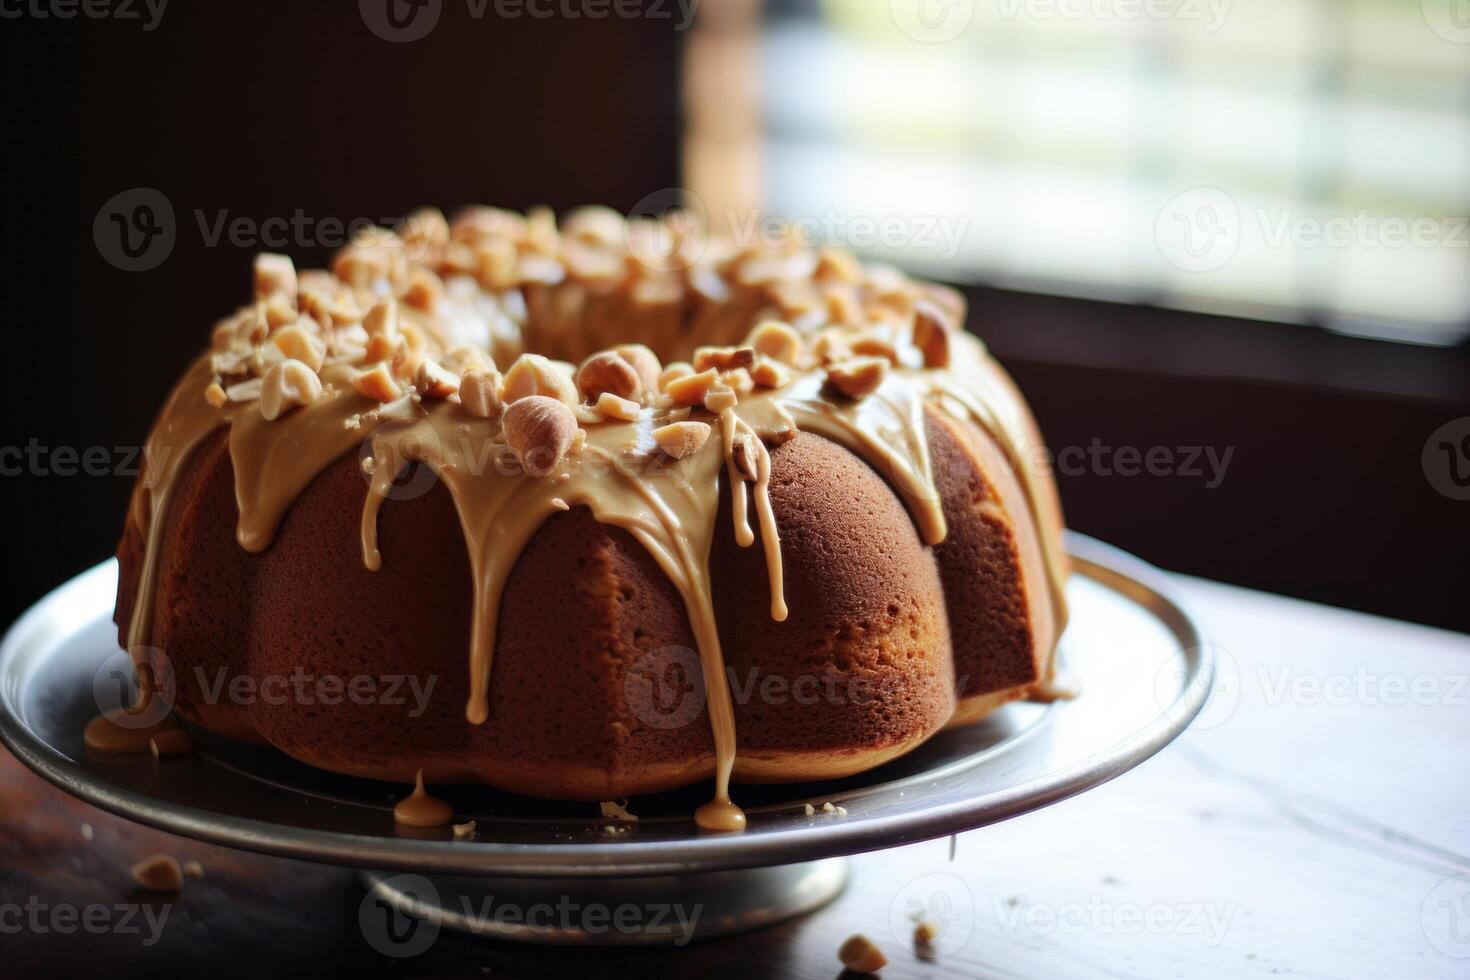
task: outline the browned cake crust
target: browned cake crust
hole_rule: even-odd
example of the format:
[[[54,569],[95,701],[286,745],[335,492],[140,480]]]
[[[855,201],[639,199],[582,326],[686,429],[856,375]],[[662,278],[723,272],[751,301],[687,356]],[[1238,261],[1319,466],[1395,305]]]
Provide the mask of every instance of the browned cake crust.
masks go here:
[[[270,550],[251,555],[236,544],[232,464],[223,431],[201,446],[180,483],[164,537],[153,645],[168,652],[177,683],[176,709],[183,718],[230,737],[263,740],[309,765],[355,775],[410,782],[419,767],[437,781],[476,781],[527,794],[598,800],[669,789],[709,775],[715,765],[707,714],[682,712],[677,727],[651,727],[630,706],[625,687],[630,671],[693,665],[694,642],[681,598],[648,553],[621,529],[598,523],[584,507],[548,519],[522,554],[504,591],[487,724],[474,727],[463,718],[468,685],[464,669],[472,591],[460,524],[443,486],[385,504],[379,518],[379,542],[389,566],[376,573],[363,568],[357,535],[364,483],[355,452],[330,467],[295,501]],[[959,699],[1018,697],[1038,679],[1046,629],[1028,596],[1045,587],[1018,552],[1039,549],[1033,532],[1018,535],[1000,500],[1020,489],[987,440],[933,414],[927,426],[950,535],[936,549],[923,546],[901,501],[878,474],[847,450],[809,432],[772,451],[772,501],[781,532],[791,616],[772,621],[759,544],[745,549],[717,534],[711,565],[718,620],[736,705],[739,780],[776,781],[830,778],[863,770],[916,746],[952,719]],[[268,697],[265,678],[367,678],[399,683],[402,704],[318,703],[322,698]],[[130,521],[119,548],[121,580],[116,617],[124,643],[141,560],[141,537]],[[1009,488],[998,493],[981,475],[989,466]],[[229,692],[240,677],[253,684],[242,698]],[[422,715],[409,691],[431,692]],[[727,487],[719,526],[730,519]]]

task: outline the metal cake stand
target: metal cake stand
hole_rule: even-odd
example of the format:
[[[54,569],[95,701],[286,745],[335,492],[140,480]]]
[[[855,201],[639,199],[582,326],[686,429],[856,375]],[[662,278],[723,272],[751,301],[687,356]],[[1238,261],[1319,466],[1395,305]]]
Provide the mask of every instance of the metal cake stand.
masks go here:
[[[696,903],[701,907],[696,936],[706,938],[764,926],[819,907],[839,894],[847,877],[844,856],[958,833],[1046,806],[1113,778],[1153,755],[1180,733],[1201,708],[1212,686],[1213,658],[1194,622],[1169,595],[1168,579],[1139,560],[1094,540],[1070,533],[1067,544],[1076,570],[1068,587],[1073,618],[1060,647],[1066,678],[1082,692],[1073,700],[1008,705],[974,727],[944,732],[901,759],[853,778],[822,783],[738,787],[736,797],[749,813],[749,828],[740,834],[713,834],[699,830],[690,817],[709,787],[631,800],[636,825],[603,820],[596,806],[530,799],[477,788],[435,788],[477,832],[472,840],[454,840],[450,831],[410,831],[395,825],[391,809],[406,787],[320,772],[273,751],[196,732],[201,750],[183,758],[121,757],[93,754],[83,745],[83,727],[98,711],[93,682],[122,658],[111,617],[116,584],[116,562],[99,564],[44,597],[11,628],[0,647],[0,737],[25,764],[70,794],[129,819],[182,835],[248,850],[361,868],[371,891],[362,908],[366,931],[376,902],[434,924],[504,938],[541,942],[660,943],[690,938],[676,928],[623,930],[554,915],[535,921],[479,914],[486,896],[515,909]]]

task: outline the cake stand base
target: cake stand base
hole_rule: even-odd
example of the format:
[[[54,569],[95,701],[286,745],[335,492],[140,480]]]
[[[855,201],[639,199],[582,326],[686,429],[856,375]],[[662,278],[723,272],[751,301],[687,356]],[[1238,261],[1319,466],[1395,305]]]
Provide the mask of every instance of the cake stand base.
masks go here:
[[[431,943],[441,928],[502,940],[563,945],[616,946],[677,946],[761,928],[813,911],[837,897],[848,879],[847,859],[835,858],[782,866],[665,876],[616,878],[506,878],[361,872],[369,891],[360,908],[360,921],[368,941],[389,954],[411,955],[410,948]]]

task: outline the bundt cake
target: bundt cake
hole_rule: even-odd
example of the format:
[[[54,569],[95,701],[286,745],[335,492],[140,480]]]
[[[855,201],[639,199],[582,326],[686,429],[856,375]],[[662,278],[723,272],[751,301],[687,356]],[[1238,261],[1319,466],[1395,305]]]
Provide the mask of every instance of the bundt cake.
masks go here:
[[[312,767],[392,781],[477,782],[526,795],[606,801],[714,779],[714,799],[696,815],[711,830],[743,826],[729,782],[829,779],[864,771],[1017,698],[1047,696],[1064,610],[1060,511],[1037,429],[1013,383],[964,326],[964,301],[955,293],[837,251],[771,238],[739,244],[705,233],[680,214],[630,220],[604,208],[519,214],[481,207],[448,221],[435,210],[357,237],[326,270],[299,271],[284,255],[260,254],[254,266],[254,301],[215,327],[212,346],[184,375],[153,429],[122,537],[116,623],[151,698],[164,668],[175,715],[224,736],[268,743]],[[105,715],[90,741],[108,743]]]

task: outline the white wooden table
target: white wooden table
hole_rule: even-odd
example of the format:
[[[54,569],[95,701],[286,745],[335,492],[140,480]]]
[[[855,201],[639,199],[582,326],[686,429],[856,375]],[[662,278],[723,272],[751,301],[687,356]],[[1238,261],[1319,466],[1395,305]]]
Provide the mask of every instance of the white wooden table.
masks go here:
[[[1108,785],[1024,818],[963,835],[953,865],[943,841],[867,857],[857,865],[865,885],[828,912],[887,940],[893,965],[884,976],[933,976],[894,940],[871,884],[876,877],[899,883],[930,873],[954,872],[968,891],[952,897],[973,907],[973,923],[963,947],[934,964],[961,976],[1137,976],[1470,977],[1470,637],[1183,577],[1180,592],[1216,645],[1222,663],[1214,695],[1195,725],[1160,755]]]

